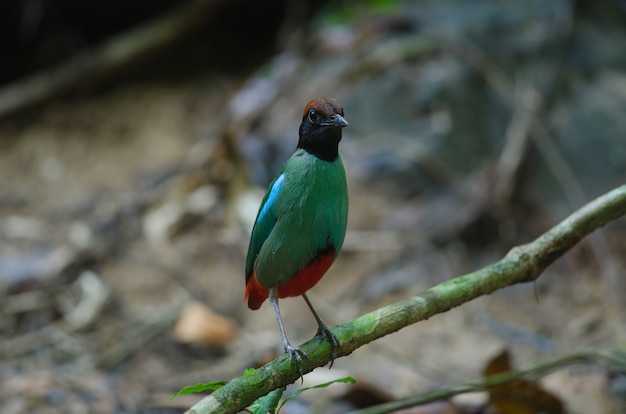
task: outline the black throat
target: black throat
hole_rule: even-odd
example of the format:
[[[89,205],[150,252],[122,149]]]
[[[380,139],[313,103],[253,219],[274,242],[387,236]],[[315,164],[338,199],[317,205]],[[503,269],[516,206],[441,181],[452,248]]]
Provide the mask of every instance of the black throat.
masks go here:
[[[342,136],[342,131],[341,127],[326,125],[312,124],[305,119],[300,126],[299,131],[299,137],[298,148],[300,148],[324,161],[331,162],[335,161],[338,157],[338,146]]]

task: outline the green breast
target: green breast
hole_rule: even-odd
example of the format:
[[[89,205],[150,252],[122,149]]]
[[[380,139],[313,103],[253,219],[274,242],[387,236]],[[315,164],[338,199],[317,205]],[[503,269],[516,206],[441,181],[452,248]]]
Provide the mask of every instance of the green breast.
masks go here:
[[[299,148],[283,167],[277,176],[284,174],[280,191],[274,195],[271,203],[263,215],[259,214],[252,236],[247,266],[249,272],[254,268],[258,282],[269,288],[288,281],[292,276],[312,262],[320,252],[331,248],[338,253],[343,243],[347,224],[348,200],[345,172],[340,156],[333,162],[323,161]],[[270,198],[267,192],[261,211]]]

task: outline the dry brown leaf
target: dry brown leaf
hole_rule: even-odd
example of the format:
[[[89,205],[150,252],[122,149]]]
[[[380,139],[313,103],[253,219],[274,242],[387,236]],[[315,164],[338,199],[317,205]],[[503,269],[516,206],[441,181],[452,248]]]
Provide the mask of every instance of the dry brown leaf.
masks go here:
[[[228,345],[235,339],[236,333],[236,324],[232,319],[218,314],[202,303],[194,301],[187,304],[182,311],[180,316],[174,328],[174,335],[179,342],[186,343],[209,346],[218,346],[223,347]]]
[[[558,397],[545,390],[535,382],[524,380],[515,380],[503,384],[494,386],[489,388],[489,402],[495,413],[508,414],[560,414],[564,413],[563,405]],[[493,375],[506,373],[513,370],[511,365],[509,352],[504,350],[487,364],[482,374],[486,378]]]

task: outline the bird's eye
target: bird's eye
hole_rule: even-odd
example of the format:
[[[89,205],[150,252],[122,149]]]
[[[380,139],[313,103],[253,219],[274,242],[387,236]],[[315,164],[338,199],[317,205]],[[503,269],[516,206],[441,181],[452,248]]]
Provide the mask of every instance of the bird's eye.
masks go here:
[[[310,110],[308,113],[308,118],[310,122],[315,124],[318,123],[319,119],[319,115],[314,110]]]

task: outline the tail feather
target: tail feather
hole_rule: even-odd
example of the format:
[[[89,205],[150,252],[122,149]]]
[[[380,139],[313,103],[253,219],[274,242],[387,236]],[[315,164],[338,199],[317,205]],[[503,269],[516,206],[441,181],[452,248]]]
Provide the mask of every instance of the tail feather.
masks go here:
[[[268,297],[269,291],[258,283],[255,273],[252,273],[246,284],[244,299],[250,309],[255,310],[259,309],[263,303]]]

